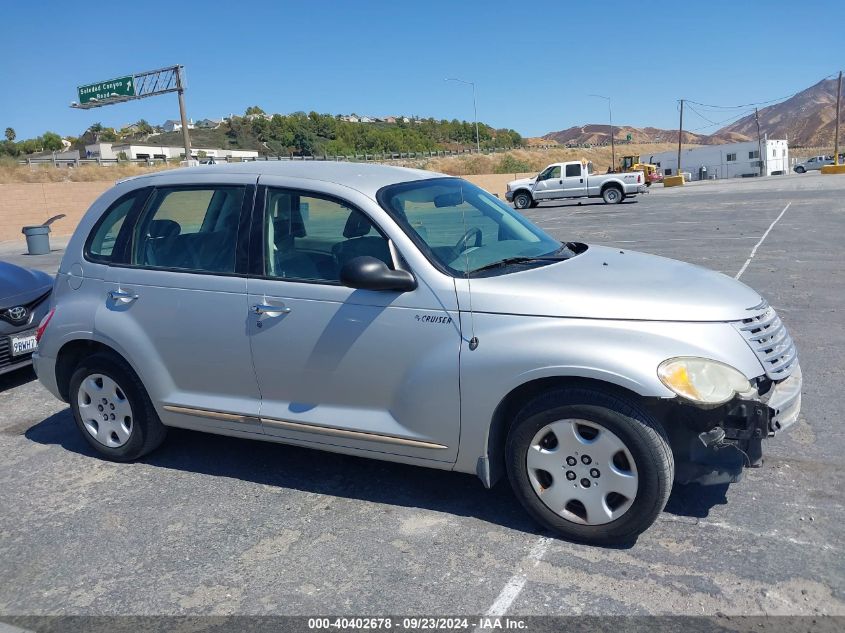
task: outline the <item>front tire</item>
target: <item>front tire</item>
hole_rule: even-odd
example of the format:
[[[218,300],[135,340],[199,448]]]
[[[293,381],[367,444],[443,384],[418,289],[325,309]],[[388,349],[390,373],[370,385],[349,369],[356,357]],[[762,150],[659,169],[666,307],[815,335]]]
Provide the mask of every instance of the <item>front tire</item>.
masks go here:
[[[796,173],[801,174],[805,173],[806,171],[804,167],[800,166],[799,166],[795,168]]]
[[[516,209],[521,210],[526,209],[530,207],[533,201],[532,195],[526,191],[518,191],[514,196],[513,204]]]
[[[532,517],[544,526],[571,540],[593,544],[627,543],[651,526],[668,501],[674,475],[674,461],[665,432],[653,416],[631,402],[605,392],[571,388],[552,391],[535,398],[518,413],[509,433],[506,446],[506,462],[509,479],[517,497]]]
[[[614,186],[610,186],[605,189],[602,193],[602,198],[606,204],[617,204],[621,203],[624,198],[623,192],[619,188]]]
[[[71,407],[76,424],[86,441],[108,460],[124,462],[134,460],[152,451],[160,445],[166,436],[166,428],[161,422],[140,379],[126,362],[110,354],[98,353],[83,359],[71,377],[69,390]]]

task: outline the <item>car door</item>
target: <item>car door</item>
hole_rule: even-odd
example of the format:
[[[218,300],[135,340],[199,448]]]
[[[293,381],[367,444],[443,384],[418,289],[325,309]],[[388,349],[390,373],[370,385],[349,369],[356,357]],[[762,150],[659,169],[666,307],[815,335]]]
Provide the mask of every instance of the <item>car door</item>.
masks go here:
[[[564,176],[562,180],[563,195],[566,197],[577,197],[586,195],[587,184],[586,183],[586,173],[581,163],[570,163],[565,165],[565,169]]]
[[[437,462],[454,462],[458,449],[460,409],[458,379],[460,336],[453,282],[447,303],[424,282],[411,292],[357,290],[343,286],[339,280],[340,269],[348,260],[361,256],[375,257],[394,269],[404,261],[379,227],[360,209],[368,199],[333,195],[296,188],[283,178],[262,176],[253,224],[248,291],[250,311],[246,325],[262,399],[260,414],[265,433],[297,443],[367,454],[387,453]]]
[[[247,308],[246,281],[248,224],[255,193],[255,176],[223,176],[204,184],[157,184],[144,206],[127,224],[132,224],[122,236],[122,264],[110,266],[103,304],[94,324],[99,337],[111,342],[131,363],[145,385],[164,423],[190,428],[261,432],[258,416],[260,401],[247,334]]]
[[[550,199],[560,197],[563,189],[561,177],[561,165],[554,165],[549,167],[539,174],[535,184],[533,197],[537,200]]]

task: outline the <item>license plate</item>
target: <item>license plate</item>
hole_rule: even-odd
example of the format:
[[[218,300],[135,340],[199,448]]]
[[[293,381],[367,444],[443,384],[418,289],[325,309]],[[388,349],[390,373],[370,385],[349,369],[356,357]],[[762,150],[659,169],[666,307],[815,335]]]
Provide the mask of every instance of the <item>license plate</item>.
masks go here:
[[[37,349],[37,343],[35,331],[30,331],[16,335],[10,336],[11,349],[11,353],[13,357],[30,353]]]

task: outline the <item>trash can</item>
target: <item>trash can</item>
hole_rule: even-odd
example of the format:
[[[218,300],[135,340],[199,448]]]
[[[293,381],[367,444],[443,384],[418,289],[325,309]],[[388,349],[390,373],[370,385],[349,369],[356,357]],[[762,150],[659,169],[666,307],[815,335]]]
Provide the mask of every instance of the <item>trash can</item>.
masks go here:
[[[42,255],[50,253],[50,244],[49,240],[50,226],[54,221],[65,217],[64,213],[50,218],[42,225],[22,227],[22,232],[25,236],[29,255]]]

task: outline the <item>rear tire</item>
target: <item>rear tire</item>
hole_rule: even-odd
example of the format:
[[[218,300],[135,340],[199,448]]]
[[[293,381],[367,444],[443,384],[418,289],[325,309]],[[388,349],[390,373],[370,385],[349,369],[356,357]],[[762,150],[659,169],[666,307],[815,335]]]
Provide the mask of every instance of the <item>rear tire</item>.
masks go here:
[[[514,196],[513,204],[516,209],[521,210],[529,208],[534,201],[530,193],[526,191],[518,191]]]
[[[161,422],[141,381],[129,365],[122,359],[110,354],[98,353],[83,359],[70,378],[69,399],[76,425],[88,443],[107,459],[122,462],[131,461],[151,452],[163,442],[167,429]]]
[[[542,525],[568,539],[591,544],[627,543],[651,526],[667,502],[674,478],[674,461],[665,431],[653,416],[633,403],[606,392],[580,388],[566,388],[545,393],[530,401],[517,415],[508,435],[506,446],[506,464],[509,479],[516,495],[529,514]]]
[[[617,204],[621,203],[624,198],[622,190],[615,186],[608,186],[602,193],[602,198],[606,204]]]

